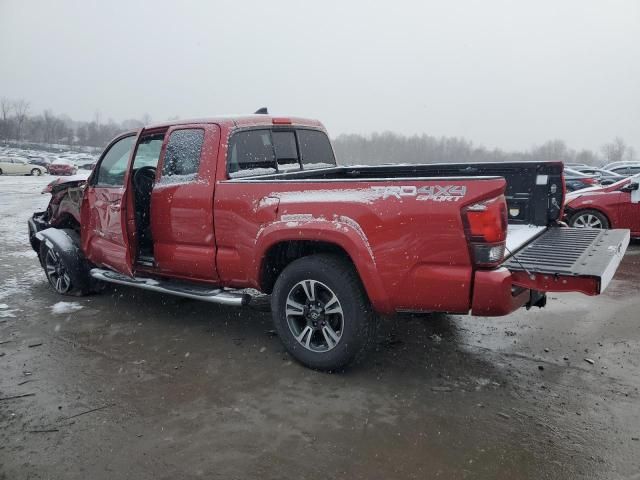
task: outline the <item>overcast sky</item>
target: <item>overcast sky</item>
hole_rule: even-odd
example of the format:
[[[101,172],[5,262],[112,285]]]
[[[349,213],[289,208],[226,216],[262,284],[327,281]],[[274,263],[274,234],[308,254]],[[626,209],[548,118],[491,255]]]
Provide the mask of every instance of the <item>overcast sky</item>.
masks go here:
[[[76,119],[91,119],[98,109],[103,119],[139,118],[146,112],[155,120],[209,116],[224,113],[246,113],[267,105],[272,112],[296,114],[321,119],[333,135],[389,130],[407,134],[427,132],[432,135],[462,136],[489,147],[526,148],[552,138],[563,138],[574,148],[596,148],[618,135],[640,150],[640,1],[581,0],[481,1],[241,1],[49,1],[0,0],[0,96],[29,99],[33,112],[48,108]]]

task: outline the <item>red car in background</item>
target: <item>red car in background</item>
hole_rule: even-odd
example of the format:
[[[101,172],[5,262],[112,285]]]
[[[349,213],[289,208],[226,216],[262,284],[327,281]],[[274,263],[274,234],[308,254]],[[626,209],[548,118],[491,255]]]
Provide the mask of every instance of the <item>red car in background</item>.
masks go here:
[[[50,164],[48,168],[49,174],[54,175],[75,175],[78,171],[77,166],[71,162],[63,160],[57,160]]]
[[[565,218],[570,227],[585,228],[622,228],[631,230],[631,237],[640,238],[640,173],[631,177],[626,178],[611,185],[587,188],[567,194],[565,200]]]

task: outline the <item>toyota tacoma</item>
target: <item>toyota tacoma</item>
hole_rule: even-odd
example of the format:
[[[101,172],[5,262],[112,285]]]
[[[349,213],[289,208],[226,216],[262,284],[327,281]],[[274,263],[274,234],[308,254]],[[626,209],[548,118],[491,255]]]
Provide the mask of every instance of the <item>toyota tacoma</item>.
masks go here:
[[[251,303],[254,290],[270,295],[274,325],[286,349],[300,362],[315,369],[335,370],[364,357],[374,340],[378,315],[399,312],[446,312],[487,316],[502,316],[522,307],[545,306],[547,292],[577,291],[589,295],[599,295],[608,285],[629,243],[629,230],[569,229],[562,221],[565,190],[562,162],[426,164],[370,166],[338,166],[327,134],[320,121],[257,114],[153,125],[117,136],[105,149],[88,179],[57,179],[45,189],[52,195],[47,211],[35,213],[29,221],[30,240],[51,285],[60,295],[87,295],[106,282],[221,304],[241,306]]]

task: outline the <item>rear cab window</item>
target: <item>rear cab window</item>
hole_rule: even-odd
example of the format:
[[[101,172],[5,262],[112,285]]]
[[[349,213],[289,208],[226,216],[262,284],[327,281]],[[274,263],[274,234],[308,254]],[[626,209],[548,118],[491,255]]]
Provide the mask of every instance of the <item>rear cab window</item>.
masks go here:
[[[302,129],[298,131],[298,138],[300,146],[302,161],[302,165],[304,169],[309,169],[333,167],[336,163],[332,147],[326,134],[320,131]]]
[[[299,155],[294,131],[273,131],[272,136],[277,163],[278,171],[283,172],[283,171],[300,170]]]
[[[229,178],[238,178],[250,176],[263,175],[311,169],[332,167],[336,165],[334,154],[329,140],[326,134],[322,131],[303,128],[289,128],[285,129],[255,129],[239,131],[230,136],[227,158],[227,170]]]
[[[277,169],[275,153],[271,137],[271,132],[267,129],[258,129],[254,130],[242,131],[232,135],[229,145],[227,167],[230,178],[234,178],[246,176],[277,173]]]

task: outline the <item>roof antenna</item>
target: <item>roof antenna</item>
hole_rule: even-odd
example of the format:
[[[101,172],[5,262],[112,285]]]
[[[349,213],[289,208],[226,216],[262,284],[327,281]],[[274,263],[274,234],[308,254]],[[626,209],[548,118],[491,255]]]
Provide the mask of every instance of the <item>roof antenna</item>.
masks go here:
[[[261,107],[263,108],[259,108],[256,112],[255,110],[255,114],[263,114],[267,115],[268,114],[268,110],[267,107]]]

